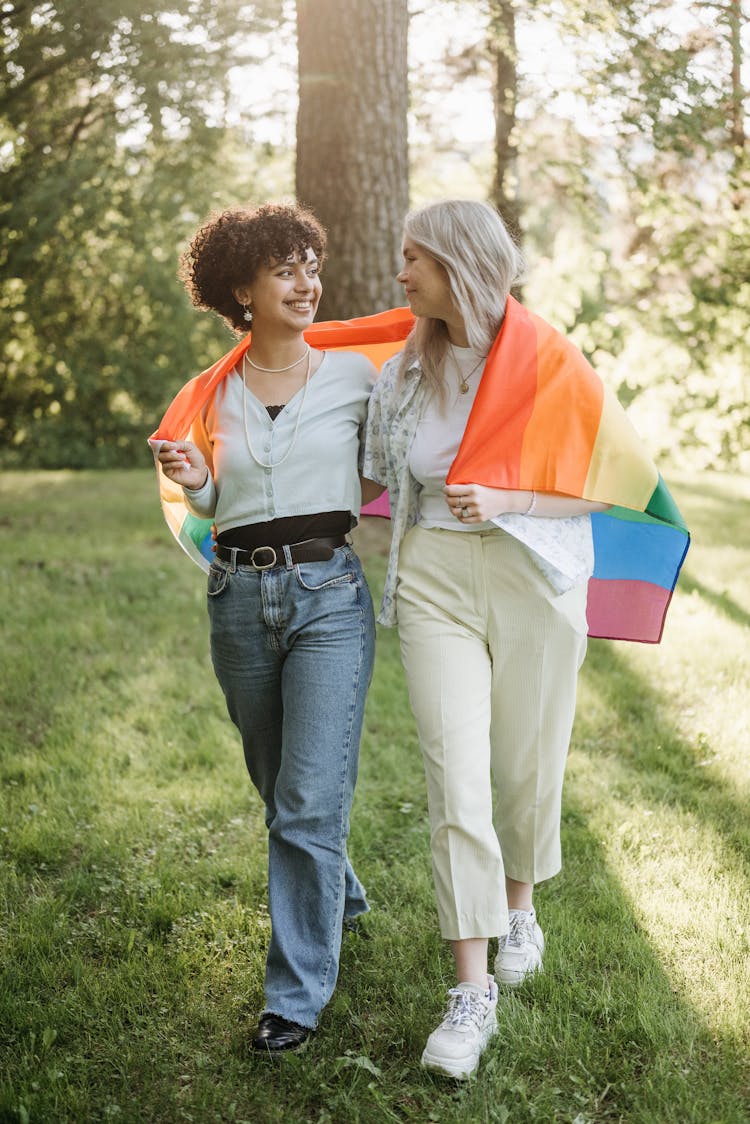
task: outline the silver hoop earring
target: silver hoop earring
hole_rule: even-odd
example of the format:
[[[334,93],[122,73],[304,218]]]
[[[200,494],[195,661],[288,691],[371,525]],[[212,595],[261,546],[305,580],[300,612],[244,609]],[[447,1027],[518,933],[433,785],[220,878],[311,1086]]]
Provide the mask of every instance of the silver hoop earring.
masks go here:
[[[244,307],[243,319],[248,323],[252,322],[253,316],[250,304],[242,306]]]

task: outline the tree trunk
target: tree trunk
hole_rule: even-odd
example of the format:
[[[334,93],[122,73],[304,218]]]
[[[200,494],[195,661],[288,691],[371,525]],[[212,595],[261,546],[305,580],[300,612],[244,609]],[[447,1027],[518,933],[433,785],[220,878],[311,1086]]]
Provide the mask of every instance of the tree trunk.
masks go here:
[[[745,93],[742,82],[742,12],[740,0],[731,0],[726,9],[732,62],[731,68],[730,132],[732,146],[736,157],[743,153],[746,141],[745,126]]]
[[[490,18],[488,32],[488,45],[495,69],[494,91],[495,147],[496,160],[492,199],[514,237],[520,242],[520,217],[521,209],[516,168],[516,140],[515,136],[517,93],[517,53],[515,29],[515,9],[513,0],[489,0]]]
[[[399,267],[402,220],[408,207],[407,88],[407,0],[297,0],[299,79],[299,107],[297,125],[296,192],[299,201],[312,209],[327,229],[329,260],[323,275],[324,291],[319,318],[337,319],[369,314],[404,302],[401,288],[394,279]]]
[[[745,210],[750,196],[750,179],[747,163],[747,137],[745,125],[745,109],[747,98],[742,79],[743,59],[742,35],[743,29],[743,14],[740,0],[730,0],[726,8],[731,54],[731,96],[729,102],[729,129],[732,152],[732,192],[731,196],[733,208],[738,211]]]

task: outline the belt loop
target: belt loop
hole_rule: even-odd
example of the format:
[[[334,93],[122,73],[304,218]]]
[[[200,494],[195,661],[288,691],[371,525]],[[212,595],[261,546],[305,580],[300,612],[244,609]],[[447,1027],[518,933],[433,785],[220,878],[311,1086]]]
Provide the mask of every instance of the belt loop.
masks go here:
[[[230,568],[230,573],[235,574],[237,571],[237,557],[240,548],[234,547],[230,548],[231,555]]]
[[[290,545],[285,545],[281,546],[283,551],[287,570],[291,570],[294,564],[292,558]]]

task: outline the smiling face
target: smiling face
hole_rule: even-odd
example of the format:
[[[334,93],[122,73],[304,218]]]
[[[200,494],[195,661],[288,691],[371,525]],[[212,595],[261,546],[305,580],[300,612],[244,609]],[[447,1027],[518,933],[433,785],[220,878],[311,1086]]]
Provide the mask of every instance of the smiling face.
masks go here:
[[[283,260],[277,260],[268,265],[261,265],[251,283],[236,290],[234,295],[243,304],[252,306],[252,327],[254,332],[265,326],[277,329],[284,326],[293,331],[302,331],[312,323],[322,294],[318,260],[312,248],[308,248],[304,258],[295,253]]]
[[[445,268],[406,235],[402,243],[403,266],[397,277],[397,281],[404,285],[405,295],[412,312],[417,316],[439,319],[449,322],[456,316],[456,309],[451,296],[449,281]]]

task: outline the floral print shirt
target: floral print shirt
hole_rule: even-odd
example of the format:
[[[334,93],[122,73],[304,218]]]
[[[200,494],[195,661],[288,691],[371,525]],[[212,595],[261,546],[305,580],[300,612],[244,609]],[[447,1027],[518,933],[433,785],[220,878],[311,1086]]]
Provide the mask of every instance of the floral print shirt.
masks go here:
[[[398,386],[399,354],[388,360],[375,384],[370,400],[364,439],[363,476],[387,487],[391,506],[392,536],[384,589],[378,622],[389,627],[396,624],[396,593],[400,545],[408,530],[418,522],[420,486],[409,469],[409,453],[428,392],[417,361],[411,365]],[[594,555],[590,515],[583,515],[561,518],[531,517],[507,513],[497,517],[491,522],[526,545],[532,560],[559,594],[588,580],[593,570]]]

